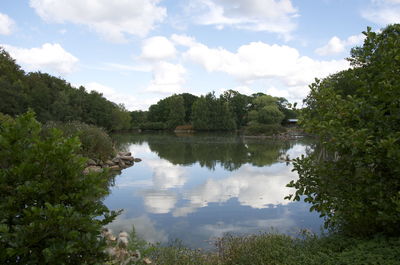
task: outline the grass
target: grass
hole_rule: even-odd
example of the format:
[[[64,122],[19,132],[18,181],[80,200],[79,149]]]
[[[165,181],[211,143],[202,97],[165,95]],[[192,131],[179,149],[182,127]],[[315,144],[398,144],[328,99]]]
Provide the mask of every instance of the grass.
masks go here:
[[[356,265],[375,265],[379,264],[384,265],[391,265],[400,264],[400,238],[394,238],[378,237],[367,239],[363,239],[351,238],[335,235],[319,237],[305,233],[299,238],[294,238],[286,235],[273,233],[266,233],[257,235],[243,236],[226,235],[215,242],[217,249],[212,252],[207,252],[187,248],[178,242],[174,244],[167,246],[144,244],[140,246],[142,252],[153,261],[153,264],[174,265],[187,265],[191,264],[206,265],[299,265],[318,265],[322,264],[331,265],[343,265],[347,264]]]

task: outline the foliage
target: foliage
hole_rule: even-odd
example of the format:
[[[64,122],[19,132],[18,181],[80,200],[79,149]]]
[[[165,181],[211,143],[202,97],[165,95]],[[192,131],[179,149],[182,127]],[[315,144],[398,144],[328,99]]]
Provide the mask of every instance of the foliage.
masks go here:
[[[252,105],[249,112],[249,122],[255,124],[253,123],[266,124],[280,124],[283,120],[285,118],[285,114],[281,112],[278,106],[278,100],[274,97],[264,94],[260,94],[262,95],[253,96]]]
[[[254,123],[250,123],[245,129],[245,134],[248,135],[266,135],[268,136],[285,132],[287,130],[279,124],[264,124]]]
[[[185,117],[184,119],[185,123],[190,123],[192,120],[192,107],[194,103],[198,98],[198,97],[189,93],[181,93],[183,94],[179,94],[180,97],[181,95],[184,101]]]
[[[222,100],[228,103],[230,107],[233,114],[236,126],[236,128],[239,128],[246,125],[247,121],[248,106],[249,106],[250,101],[250,97],[247,96],[239,93],[239,92],[232,90],[226,90],[221,96],[221,100]]]
[[[184,100],[182,96],[177,95],[173,95],[159,101],[155,104],[151,105],[147,117],[149,122],[158,123],[163,123],[164,125],[163,129],[174,129],[175,127],[184,123],[186,113],[185,112]]]
[[[290,182],[289,186],[297,189],[296,194],[288,197],[299,201],[301,195],[305,195],[305,201],[312,203],[311,210],[316,210],[326,217],[326,225],[331,228],[349,234],[367,236],[379,233],[400,236],[400,118],[400,73],[400,24],[387,26],[381,33],[374,33],[368,28],[364,45],[353,49],[349,60],[354,68],[329,77],[321,81],[318,80],[310,86],[311,92],[305,101],[307,108],[302,111],[302,124],[307,132],[317,135],[321,141],[309,157],[303,157],[294,163],[295,170],[299,173],[299,180]]]
[[[145,123],[147,120],[147,111],[143,111],[139,110],[140,111],[132,111],[130,112],[131,120],[131,128],[140,128],[141,124]]]
[[[193,107],[192,113],[193,123],[193,127],[197,130],[234,130],[236,127],[234,118],[228,103],[221,99],[217,99],[213,93],[210,93],[205,96],[202,96],[194,102]]]
[[[293,109],[293,107],[295,108],[297,104],[296,103],[292,106],[286,99],[282,97],[278,97],[277,100],[278,109],[284,114],[284,118],[282,122],[283,124],[287,123],[287,120],[290,119],[295,119],[299,116],[298,115],[297,111]]]
[[[0,112],[13,116],[24,113],[30,108],[36,112],[39,122],[56,121],[66,122],[76,120],[102,127],[108,130],[116,130],[129,129],[130,125],[130,116],[126,109],[122,106],[109,101],[103,97],[100,93],[93,91],[89,93],[82,86],[77,89],[73,87],[64,80],[47,74],[38,72],[25,74],[10,56],[0,46]]]
[[[101,200],[108,192],[104,187],[108,181],[106,174],[91,173],[87,175],[82,174],[85,164],[85,159],[76,154],[79,150],[79,143],[78,138],[64,138],[59,130],[53,130],[45,138],[41,136],[41,125],[34,119],[34,115],[30,112],[11,120],[3,121],[0,126],[0,191],[2,198],[0,202],[0,264],[101,264],[105,258],[103,251],[105,242],[99,239],[101,227],[114,219],[115,215],[104,206]]]
[[[113,143],[109,135],[101,128],[83,123],[75,121],[73,122],[62,123],[60,122],[49,122],[44,125],[44,133],[51,133],[52,128],[56,128],[63,132],[63,136],[68,138],[76,136],[80,139],[81,147],[79,153],[83,156],[93,159],[98,159],[104,161],[113,157],[115,151],[113,147]]]
[[[140,125],[140,129],[147,130],[162,130],[166,129],[166,125],[162,122],[149,122],[151,121],[143,123]]]
[[[146,256],[148,256],[157,264],[171,265],[180,264],[228,265],[246,265],[250,264],[255,265],[273,264],[280,265],[318,265],[322,264],[329,265],[345,264],[360,265],[373,265],[377,264],[386,265],[396,265],[400,259],[400,240],[397,238],[391,238],[379,237],[371,239],[361,239],[338,236],[318,237],[303,231],[298,237],[293,237],[286,235],[275,233],[264,233],[247,236],[238,236],[227,234],[215,241],[216,251],[212,251],[196,250],[185,247],[179,241],[167,246],[155,245],[145,245]]]

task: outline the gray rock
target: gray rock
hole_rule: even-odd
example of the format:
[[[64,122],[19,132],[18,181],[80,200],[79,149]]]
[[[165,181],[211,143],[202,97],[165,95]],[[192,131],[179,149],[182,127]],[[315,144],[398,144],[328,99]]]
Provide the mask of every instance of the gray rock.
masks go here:
[[[126,166],[123,160],[119,160],[119,163],[118,164],[120,168],[126,168]]]
[[[120,162],[120,157],[118,156],[114,158],[113,157],[112,162],[116,163],[116,164]]]
[[[119,152],[118,155],[121,156],[131,156],[131,152]]]
[[[143,160],[139,158],[134,158],[134,162],[141,162]]]
[[[106,160],[108,161],[105,161],[105,164],[109,166],[112,166],[116,164],[112,161],[110,160]]]
[[[97,166],[88,166],[90,167],[86,167],[83,172],[85,174],[89,174],[90,172],[94,172],[99,173],[103,172],[103,169],[101,167]]]
[[[119,158],[125,161],[134,161],[134,158],[131,156],[122,156]]]
[[[115,166],[110,166],[110,168],[108,169],[118,171],[122,169],[117,165],[113,165]]]
[[[96,166],[97,164],[94,160],[90,159],[88,159],[86,163],[88,166]]]

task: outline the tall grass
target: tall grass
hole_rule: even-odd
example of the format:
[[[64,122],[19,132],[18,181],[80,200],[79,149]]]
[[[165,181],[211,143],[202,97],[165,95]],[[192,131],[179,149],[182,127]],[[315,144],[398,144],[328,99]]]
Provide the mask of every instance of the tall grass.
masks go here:
[[[187,265],[191,264],[206,265],[318,265],[322,264],[331,265],[343,264],[341,265],[375,265],[379,264],[384,265],[393,265],[400,264],[400,238],[392,238],[378,237],[367,239],[362,239],[352,238],[335,235],[319,237],[306,233],[296,238],[281,234],[273,233],[264,233],[255,235],[243,236],[226,235],[215,242],[216,250],[208,252],[188,248],[184,246],[179,242],[167,246],[144,244],[142,240],[141,251],[156,264],[171,265]]]

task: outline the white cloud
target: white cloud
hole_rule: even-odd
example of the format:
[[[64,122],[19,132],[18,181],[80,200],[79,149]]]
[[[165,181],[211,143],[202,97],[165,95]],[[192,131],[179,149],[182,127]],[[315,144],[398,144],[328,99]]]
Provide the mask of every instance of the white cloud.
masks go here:
[[[78,61],[78,59],[74,56],[63,49],[60,44],[45,43],[39,48],[31,48],[31,49],[15,47],[13,46],[0,44],[3,46],[5,50],[9,52],[12,57],[27,71],[48,71],[52,73],[67,74],[73,71]]]
[[[167,13],[165,8],[158,5],[161,0],[130,0],[120,1],[98,0],[85,1],[77,0],[30,0],[30,6],[35,9],[36,13],[43,19],[47,21],[60,23],[69,22],[85,25],[93,29],[106,38],[113,41],[125,41],[125,34],[135,35],[142,37],[147,35],[154,28],[156,24],[163,21]]]
[[[370,5],[362,11],[362,16],[366,19],[377,24],[384,26],[388,24],[399,23],[400,21],[400,0],[372,0]]]
[[[153,171],[153,182],[154,186],[158,189],[168,189],[182,186],[186,183],[187,179],[186,174],[184,167],[178,166],[173,165],[167,161],[158,159],[159,160],[149,160],[146,162]]]
[[[362,43],[365,38],[365,35],[361,34],[357,35],[354,35],[347,38],[346,40],[342,40],[336,36],[332,37],[326,45],[315,50],[315,52],[319,55],[323,56],[328,55],[337,54],[345,52],[347,48],[350,48],[356,45],[358,45]]]
[[[147,39],[143,41],[142,48],[142,52],[140,58],[147,60],[162,60],[169,59],[174,57],[176,53],[176,50],[173,43],[169,40],[166,38],[162,36],[156,36]]]
[[[173,193],[168,191],[162,190],[148,190],[144,192],[143,193],[144,204],[148,212],[153,213],[159,214],[163,214],[168,213],[174,208],[177,201],[176,194]]]
[[[162,93],[178,93],[183,91],[183,87],[182,87],[185,82],[185,78],[186,70],[181,64],[173,64],[165,61],[161,61],[153,64],[153,78],[150,84],[147,89],[148,91]]]
[[[293,20],[298,15],[298,11],[293,6],[291,0],[207,0],[196,0],[192,5],[190,11],[198,14],[195,17],[196,22],[203,25],[213,25],[220,29],[221,29],[225,26],[232,26],[241,29],[256,31],[265,31],[283,34],[287,37],[296,28],[296,24]]]
[[[138,109],[138,100],[133,96],[117,92],[114,88],[106,86],[96,82],[89,82],[84,85],[84,87],[88,89],[88,91],[96,91],[103,94],[104,97],[113,102],[118,104],[122,103],[129,110],[134,110]]]
[[[199,43],[191,47],[183,54],[183,58],[189,60],[202,66],[209,72],[221,72],[226,73],[232,76],[242,83],[247,84],[253,81],[262,80],[279,81],[286,88],[284,88],[289,94],[289,99],[295,101],[300,101],[308,94],[308,86],[316,77],[321,78],[341,70],[347,69],[350,66],[346,60],[341,60],[319,61],[306,56],[301,56],[297,49],[284,45],[271,45],[261,42],[253,42],[239,47],[235,53],[229,51],[223,48],[210,48],[203,44]]]
[[[168,241],[168,236],[164,230],[157,229],[154,221],[150,219],[147,215],[142,215],[138,217],[129,218],[124,210],[124,213],[116,217],[116,219],[111,223],[106,226],[116,235],[121,231],[131,232],[134,225],[136,234],[141,238],[145,240],[150,243],[163,243]]]
[[[5,14],[0,13],[0,35],[7,35],[11,34],[13,28],[15,24],[15,23],[10,17]]]
[[[173,209],[173,216],[177,217],[186,215],[195,212],[198,208],[205,207],[210,203],[222,203],[227,201],[232,198],[237,198],[240,204],[246,206],[259,209],[271,207],[278,205],[286,205],[291,202],[283,198],[294,191],[285,185],[298,176],[290,170],[293,168],[282,163],[269,168],[256,168],[246,165],[243,166],[228,177],[223,179],[209,179],[201,185],[186,193],[187,204]],[[293,158],[305,153],[305,146],[301,145],[295,145],[292,149],[288,150],[288,154]]]
[[[196,43],[195,38],[185,35],[173,34],[171,37],[171,39],[174,43],[178,45],[187,47],[191,47],[195,45],[196,45]]]

